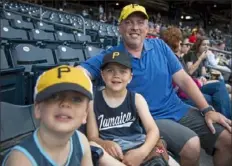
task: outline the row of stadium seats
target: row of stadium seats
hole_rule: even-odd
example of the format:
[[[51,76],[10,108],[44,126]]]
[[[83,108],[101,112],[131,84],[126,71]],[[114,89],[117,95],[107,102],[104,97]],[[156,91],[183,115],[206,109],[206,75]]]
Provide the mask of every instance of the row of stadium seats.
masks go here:
[[[1,22],[1,38],[16,39],[14,38],[28,40],[26,39],[35,40],[48,40],[52,41],[56,40],[63,41],[67,41],[88,42],[102,42],[104,46],[111,45],[117,45],[117,37],[109,36],[102,32],[100,34],[99,32],[95,30],[91,30],[87,29],[86,32],[87,35],[78,32],[74,29],[70,29],[45,23],[41,21],[26,18],[24,19],[20,16],[21,17],[16,17],[19,15],[10,14],[12,13],[3,11],[1,15],[2,16],[6,13],[7,13],[14,17],[6,18],[7,17],[2,17]]]
[[[91,29],[86,29],[86,35],[77,31],[74,29],[61,26],[61,27],[54,24],[50,17],[56,17],[74,20],[80,24],[82,20],[77,16],[61,13],[59,11],[55,11],[43,8],[42,10],[46,11],[43,20],[32,18],[31,15],[36,15],[40,9],[36,6],[15,2],[11,2],[4,5],[4,8],[0,9],[1,15],[1,65],[0,69],[1,75],[1,91],[2,101],[21,105],[33,103],[33,94],[34,90],[33,88],[38,77],[42,72],[49,69],[62,64],[77,65],[89,58],[96,55],[103,50],[102,48],[107,49],[108,46],[112,46],[117,44],[117,37],[108,36],[105,34],[101,35],[97,30]],[[85,22],[93,23],[95,21],[89,20]],[[46,18],[51,22],[43,22]],[[27,15],[20,15],[21,12]],[[105,26],[107,30],[110,27]]]
[[[51,25],[46,24],[41,22],[37,22],[35,25],[35,29],[33,25],[33,24],[29,22],[25,22],[21,20],[13,20],[9,21],[5,19],[1,19],[1,38],[12,39],[20,39],[29,40],[27,39],[34,40],[47,40],[56,41],[54,40],[63,41],[69,41],[92,42],[91,36],[82,34],[80,33],[68,33],[60,31],[55,31],[54,27]]]
[[[82,19],[78,16],[77,15],[73,15],[66,13],[62,13],[59,11],[50,10],[47,8],[42,8],[42,10],[39,7],[30,5],[29,4],[15,3],[12,2],[5,5],[4,4],[4,8],[9,9],[13,11],[22,12],[20,13],[26,14],[39,18],[42,11],[43,15],[42,16],[43,19],[48,20],[52,22],[57,23],[74,26],[75,27],[79,28],[79,29],[83,27],[83,23]],[[99,31],[99,33],[102,33],[109,36],[113,36],[117,37],[119,35],[118,28],[116,26],[87,19],[85,19],[85,23],[86,29],[90,29]],[[7,12],[5,15],[6,18],[12,18],[12,13],[10,16]]]
[[[4,101],[15,104],[29,104],[33,102],[33,95],[35,83],[38,76],[44,71],[54,67],[58,65],[64,64],[73,65],[78,65],[87,59],[100,53],[100,52],[104,50],[93,46],[85,46],[76,44],[71,47],[63,45],[59,45],[59,43],[56,45],[53,43],[53,49],[46,47],[40,47],[34,43],[13,43],[6,45],[1,45],[1,66],[0,70],[1,74],[1,100]]]

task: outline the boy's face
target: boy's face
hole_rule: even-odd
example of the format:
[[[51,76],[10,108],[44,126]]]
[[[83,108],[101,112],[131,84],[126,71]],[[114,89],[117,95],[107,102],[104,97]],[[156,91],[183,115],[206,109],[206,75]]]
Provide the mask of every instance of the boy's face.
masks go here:
[[[119,64],[115,63],[109,63],[103,70],[101,73],[102,75],[102,77],[107,87],[114,91],[120,91],[126,88],[126,87],[130,82],[132,78],[132,74],[131,69]]]
[[[45,128],[54,132],[64,133],[68,133],[73,131],[82,125],[81,124],[86,124],[87,113],[87,109],[89,101],[89,99],[85,96],[80,93],[73,91],[63,91],[65,92],[61,92],[54,94],[49,98],[45,101],[40,102],[35,104],[35,117],[40,120],[40,126]]]

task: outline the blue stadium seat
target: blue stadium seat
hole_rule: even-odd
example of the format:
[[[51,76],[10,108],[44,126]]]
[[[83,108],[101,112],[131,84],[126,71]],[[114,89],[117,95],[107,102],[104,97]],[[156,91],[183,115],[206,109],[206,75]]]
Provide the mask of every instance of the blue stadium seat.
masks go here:
[[[56,31],[54,29],[54,26],[52,25],[41,22],[37,22],[34,24],[36,29],[39,29],[45,31],[52,32]]]
[[[45,32],[41,30],[37,29],[32,29],[29,33],[30,40],[43,41],[55,41],[54,34],[50,32]]]
[[[9,27],[10,25],[9,26],[9,21],[5,19],[0,19],[1,23],[0,25],[2,29],[2,27]]]
[[[104,49],[92,46],[86,46],[86,49],[84,49],[86,60],[101,53],[103,50]]]
[[[55,51],[58,62],[59,63],[68,63],[68,64],[73,66],[75,62],[77,65],[77,63],[81,64],[80,63],[85,61],[85,56],[84,58],[83,50],[81,49],[75,49],[65,46],[58,46],[58,47]]]
[[[3,11],[2,16],[3,14],[3,18],[10,20],[11,19],[17,19],[22,20],[22,16],[14,14],[15,13],[7,12]]]
[[[29,30],[34,29],[34,27],[32,23],[30,22],[26,22],[22,20],[16,19],[18,20],[14,19],[12,20],[11,21],[11,26],[14,28],[22,29]]]
[[[0,37],[3,39],[19,39],[28,40],[27,32],[24,30],[16,29],[12,28],[9,26],[1,26],[1,35]]]
[[[25,87],[24,82],[24,77],[23,73],[25,69],[25,68],[21,66],[17,67],[10,67],[10,66],[6,57],[5,51],[3,46],[1,46],[1,55],[0,78],[1,82],[0,87],[0,91],[1,101],[3,101],[15,104],[24,104],[25,102],[25,95],[24,91]]]
[[[94,29],[91,30],[87,29],[86,31],[86,35],[92,36],[91,37],[91,41],[94,42],[99,42],[99,37],[98,30],[92,30]]]
[[[37,79],[38,75],[42,73],[41,70],[44,71],[45,69],[49,69],[55,66],[56,66],[53,54],[51,49],[42,49],[33,45],[29,44],[18,44],[14,46],[13,46],[10,51],[14,66],[24,66],[27,78],[26,76],[26,88],[27,86],[26,93],[26,103],[30,105],[33,101],[33,93],[34,89],[33,88],[35,84],[35,80]]]
[[[76,41],[83,42],[92,42],[91,37],[89,35],[85,35],[81,33],[76,33],[76,35],[75,33]]]
[[[61,31],[56,31],[55,34],[57,40],[60,41],[69,41],[74,42],[75,40],[74,35],[70,33],[66,33]]]
[[[32,106],[30,105],[16,105],[5,102],[0,102],[1,112],[1,135],[0,139],[1,143],[1,151],[6,150],[11,147],[20,142],[20,140],[26,136],[30,135],[35,129],[31,113],[31,110]]]
[[[47,64],[51,65],[55,64],[55,63],[52,51],[49,49],[42,49],[38,47],[36,47],[30,44],[19,44],[17,45],[11,49],[11,53],[13,60],[14,65],[17,66],[24,66],[26,72],[31,72],[31,69],[32,65],[42,65]]]

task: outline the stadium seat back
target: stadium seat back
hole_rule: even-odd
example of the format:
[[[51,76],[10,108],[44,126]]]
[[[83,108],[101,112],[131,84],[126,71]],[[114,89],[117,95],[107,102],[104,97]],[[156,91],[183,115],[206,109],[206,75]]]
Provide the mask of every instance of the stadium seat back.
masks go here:
[[[1,83],[0,86],[0,91],[1,101],[3,101],[15,104],[23,104],[25,103],[24,82],[24,77],[23,73],[25,69],[25,68],[21,66],[19,67],[14,68],[10,68],[3,47],[1,47],[1,57],[0,76]]]
[[[59,63],[61,62],[68,63],[68,64],[73,66],[75,62],[78,63],[84,62],[85,60],[84,53],[83,55],[83,50],[81,49],[75,49],[65,46],[58,46],[56,50],[55,49],[57,59]]]
[[[8,69],[9,67],[9,65],[6,57],[4,48],[2,47],[0,47],[0,57],[1,61],[0,63],[0,67],[1,71],[3,69]]]
[[[86,60],[101,53],[103,50],[102,48],[98,48],[93,46],[87,46],[85,50],[85,56]]]
[[[1,110],[1,134],[0,141],[2,142],[31,132],[35,130],[35,128],[32,117],[31,118],[31,113],[30,108],[31,110],[31,105],[23,105],[25,106],[16,105],[4,102],[1,102],[1,106],[0,104]]]
[[[75,40],[74,35],[70,33],[66,33],[61,31],[56,31],[55,35],[57,40],[60,41],[70,41],[74,42]]]
[[[92,36],[81,34],[82,33],[77,33],[76,35],[75,33],[76,41],[85,42],[92,42],[91,37]]]
[[[18,29],[11,28],[10,26],[1,26],[1,38],[8,39],[19,39],[28,40],[27,33],[26,31]]]
[[[31,72],[31,69],[32,65],[38,65],[51,64],[55,64],[55,63],[52,51],[49,49],[42,49],[29,44],[18,44],[11,50],[12,56],[15,66],[20,66],[20,65],[25,67],[25,71],[27,72]]]
[[[9,20],[12,19],[17,19],[22,20],[22,16],[14,14],[15,13],[9,12],[5,12],[5,11],[1,14],[3,14],[3,18],[5,18]]]
[[[41,30],[50,32],[54,32],[55,30],[54,31],[54,26],[52,25],[41,22],[37,22],[33,25],[35,25],[35,28]]]
[[[32,29],[29,33],[30,38],[31,40],[44,41],[55,41],[54,34],[50,32],[45,32],[42,30],[36,29]]]
[[[34,27],[32,23],[30,22],[26,22],[22,20],[16,19],[18,20],[14,19],[10,21],[12,22],[11,23],[12,27],[20,29],[30,30],[35,28]]]

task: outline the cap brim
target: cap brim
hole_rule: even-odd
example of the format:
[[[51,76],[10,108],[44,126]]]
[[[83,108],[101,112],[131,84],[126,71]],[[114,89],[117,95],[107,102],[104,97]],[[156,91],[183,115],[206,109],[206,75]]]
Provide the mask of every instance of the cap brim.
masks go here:
[[[130,66],[126,64],[125,64],[122,62],[118,62],[114,60],[111,60],[107,61],[107,62],[102,64],[100,68],[102,69],[105,68],[106,65],[110,63],[116,63],[131,69],[133,67],[131,66]]]
[[[92,99],[92,94],[87,90],[80,86],[76,84],[70,83],[58,83],[60,84],[56,84],[45,89],[37,94],[35,98],[35,101],[40,102],[45,100],[52,96],[53,94],[63,91],[75,91],[80,93],[84,95],[90,99],[91,101]]]

